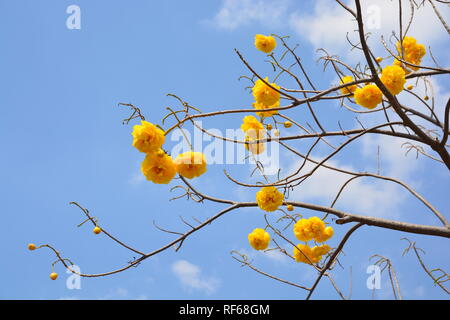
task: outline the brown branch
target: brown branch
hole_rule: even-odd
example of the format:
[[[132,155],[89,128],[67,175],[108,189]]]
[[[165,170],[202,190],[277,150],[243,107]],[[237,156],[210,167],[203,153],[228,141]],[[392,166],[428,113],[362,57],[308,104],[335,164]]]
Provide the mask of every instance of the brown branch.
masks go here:
[[[341,252],[346,242],[352,234],[356,230],[364,224],[362,223],[358,223],[349,230],[345,235],[339,244],[337,248],[333,253],[329,259],[327,263],[320,272],[319,275],[315,281],[307,297],[306,296],[306,300],[309,300],[315,289],[319,283],[325,272],[332,266],[340,252]]]

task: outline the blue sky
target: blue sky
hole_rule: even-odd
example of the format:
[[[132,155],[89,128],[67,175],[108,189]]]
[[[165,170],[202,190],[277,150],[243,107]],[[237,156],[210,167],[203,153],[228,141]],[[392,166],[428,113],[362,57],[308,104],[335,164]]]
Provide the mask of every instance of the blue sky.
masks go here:
[[[147,252],[164,245],[174,237],[154,229],[152,222],[176,230],[185,230],[178,217],[205,219],[221,209],[219,205],[208,203],[202,205],[184,200],[171,201],[170,185],[154,185],[141,179],[139,169],[143,156],[131,146],[131,127],[120,123],[130,113],[117,102],[132,103],[140,107],[149,121],[159,123],[166,112],[165,108],[177,103],[165,93],[176,93],[204,112],[250,106],[252,99],[239,75],[249,74],[232,49],[238,48],[259,72],[274,77],[263,55],[252,46],[255,33],[290,35],[291,44],[300,43],[301,58],[321,89],[337,81],[331,70],[324,73],[315,50],[320,45],[355,63],[356,56],[349,54],[342,31],[352,21],[334,5],[327,7],[323,2],[306,1],[299,5],[290,0],[220,1],[50,1],[9,1],[0,2],[1,74],[0,142],[2,146],[0,161],[0,189],[3,219],[0,225],[0,248],[3,253],[0,265],[0,298],[25,299],[303,299],[304,292],[263,277],[241,266],[230,257],[230,250],[237,250],[249,254],[257,267],[287,279],[309,285],[315,277],[309,266],[292,263],[280,256],[252,252],[245,237],[254,227],[264,227],[261,211],[255,208],[233,211],[187,240],[179,252],[169,250],[144,262],[138,267],[110,277],[82,279],[80,291],[66,289],[67,275],[59,264],[56,268],[61,277],[55,282],[48,278],[55,257],[47,250],[28,252],[27,243],[52,244],[86,273],[102,273],[125,265],[134,256],[102,235],[93,235],[91,226],[75,227],[84,220],[81,211],[67,203],[77,201],[99,219],[101,225],[125,242]],[[351,275],[353,298],[371,299],[371,291],[365,288],[370,255],[381,254],[393,260],[404,297],[411,299],[448,298],[425,275],[412,255],[400,256],[407,243],[399,239],[407,234],[363,226],[349,241],[341,261],[345,269],[335,268],[335,279],[347,294]],[[449,211],[448,192],[449,178],[445,168],[428,159],[405,156],[399,145],[385,139],[371,138],[354,145],[331,163],[358,170],[370,170],[376,167],[373,152],[379,143],[387,145],[382,153],[383,173],[402,178],[420,192],[444,214]],[[396,187],[366,180],[355,183],[338,208],[425,224],[437,224],[436,220],[415,200]],[[223,177],[224,165],[211,165],[203,178],[194,181],[198,188],[218,197],[252,201],[255,191],[238,188]],[[406,235],[426,251],[425,260],[429,266],[449,269],[448,239]],[[323,171],[309,186],[293,195],[295,199],[329,205],[334,189],[329,183],[340,179]],[[413,28],[414,35],[433,46],[433,53],[442,64],[448,66],[448,36],[439,24],[429,22],[429,27]],[[331,129],[336,129],[338,120],[350,127],[357,127],[354,115],[334,103],[317,103],[317,113]],[[242,115],[203,120],[204,128],[239,128]],[[66,8],[73,3],[81,7],[81,30],[66,29]],[[437,78],[435,85],[437,105],[449,98],[448,76]],[[337,295],[325,278],[313,297],[320,299],[337,299]],[[392,19],[384,13],[381,30],[374,30],[373,45],[383,55],[376,37],[380,32],[389,35]],[[250,165],[227,165],[235,177],[249,177]],[[392,298],[385,273],[377,298]],[[280,163],[289,171],[299,160],[284,154]],[[334,246],[349,226],[335,227],[336,235],[330,243]],[[307,114],[304,110],[295,110],[286,114],[302,121]],[[428,7],[418,21],[431,21]],[[343,20],[341,25],[332,24],[330,17]],[[328,30],[320,30],[320,21],[328,23]],[[288,79],[279,80],[286,86],[295,85]],[[323,155],[327,148],[321,148],[317,153]],[[368,124],[378,119],[366,118]],[[302,211],[307,216],[315,213]]]

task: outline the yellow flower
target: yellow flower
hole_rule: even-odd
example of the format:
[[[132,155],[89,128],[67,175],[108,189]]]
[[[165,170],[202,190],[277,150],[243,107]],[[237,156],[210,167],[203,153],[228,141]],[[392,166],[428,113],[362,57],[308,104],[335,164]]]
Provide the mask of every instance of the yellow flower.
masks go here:
[[[313,235],[313,238],[317,238],[318,237],[324,232],[325,228],[325,223],[319,218],[315,216],[308,218],[310,226],[309,227],[310,231]]]
[[[279,104],[280,97],[280,93],[277,91],[271,88],[272,87],[278,90],[281,88],[274,83],[270,83],[267,76],[264,81],[272,86],[270,87],[267,85],[260,79],[256,81],[252,90],[253,95],[256,103],[261,104],[267,108],[274,105],[278,102]]]
[[[382,93],[380,89],[375,85],[374,84],[370,84],[360,88],[356,89],[354,93],[355,102],[359,105],[366,108],[371,109],[375,108],[378,104],[382,102]]]
[[[176,167],[171,157],[161,150],[157,152],[153,153],[148,153],[145,158],[141,166],[141,170],[144,175],[148,180],[158,184],[167,184],[172,180],[176,173]]]
[[[415,38],[409,36],[405,36],[403,40],[403,60],[409,63],[416,65],[421,65],[421,59],[425,56],[426,52],[425,46],[422,44],[418,44]],[[400,42],[397,42],[396,47],[401,59],[401,49]],[[393,65],[397,65],[403,68],[402,64],[399,60],[395,60]],[[420,69],[418,67],[406,66],[406,68],[416,70]]]
[[[415,38],[410,36],[405,36],[403,39],[403,47],[404,51],[407,51],[413,49],[416,45],[417,43]],[[401,52],[401,48],[399,40],[396,45],[398,53],[399,52]]]
[[[206,160],[204,154],[199,152],[194,152],[190,151],[178,155],[174,162],[175,163],[177,172],[182,176],[190,179],[201,176],[203,174],[207,171]]]
[[[315,246],[311,248],[307,245],[302,244],[298,244],[294,249],[293,254],[296,261],[306,263],[306,264],[317,263],[321,260],[323,255],[327,254],[331,249],[328,245]]]
[[[255,35],[255,39],[254,43],[256,48],[261,51],[266,53],[270,53],[276,46],[276,41],[274,37],[270,36],[265,36],[260,34],[256,34],[258,35]]]
[[[149,153],[158,150],[163,144],[165,140],[164,131],[155,126],[155,125],[143,120],[142,120],[140,125],[134,125],[132,134],[133,138],[133,142],[132,145],[137,148],[140,152]]]
[[[271,186],[269,187],[264,187],[260,189],[261,190],[256,193],[256,200],[259,207],[263,210],[268,212],[272,212],[278,209],[278,207],[282,205],[284,199],[284,195],[278,191],[275,187]]]
[[[340,89],[341,93],[344,94],[352,93],[357,89],[357,85],[351,85]],[[349,83],[354,81],[354,78],[351,76],[346,76],[341,79],[340,84],[342,84]]]
[[[399,94],[403,89],[404,85],[406,82],[405,75],[405,71],[400,67],[396,65],[387,66],[382,70],[382,74],[380,79],[389,91],[394,95]]]
[[[307,264],[311,264],[311,262],[316,262],[312,252],[312,249],[307,245],[302,244],[298,244],[295,248],[294,246],[293,254],[294,258],[295,258],[296,262],[302,262]]]
[[[312,249],[312,253],[314,257],[321,259],[321,255],[322,256],[328,253],[331,249],[327,244],[323,244],[325,245],[318,246],[314,246]]]
[[[317,263],[321,260],[323,255],[327,254],[331,249],[328,245],[325,244],[320,246],[315,246],[311,249],[312,253],[312,261],[316,263]]]
[[[31,243],[29,244],[28,245],[28,250],[32,251],[36,249],[36,245],[32,243]]]
[[[246,133],[245,141],[256,141],[265,137],[265,130],[263,124],[257,120],[254,116],[247,116],[243,118],[243,123],[240,128]],[[250,144],[246,144],[245,148],[254,154],[258,154],[262,153],[265,149],[265,143],[254,143]]]
[[[294,209],[293,205],[289,204],[288,206],[287,204],[287,210],[291,212],[291,211],[295,210]]]
[[[259,228],[255,228],[252,233],[248,234],[248,240],[251,246],[256,250],[265,250],[268,246],[270,241],[270,237],[269,233],[265,231],[266,230]]]
[[[246,116],[243,118],[243,122],[240,129],[246,133],[250,131],[254,132],[252,135],[256,136],[254,137],[259,137],[263,135],[264,133],[264,125],[253,116]]]
[[[422,44],[417,44],[413,49],[409,50],[409,51],[406,56],[408,60],[414,61],[411,63],[419,65],[424,55],[425,57],[426,51],[425,46]]]
[[[255,103],[252,104],[255,110],[262,110],[275,108],[279,108],[280,104],[280,102],[278,101],[274,104],[269,106],[263,105],[265,104],[255,102]],[[261,117],[269,117],[279,112],[276,110],[273,111],[268,111],[260,112],[256,112],[257,115]]]
[[[383,61],[383,58],[382,57],[378,57],[375,59],[377,63],[379,63]]]
[[[325,229],[325,224],[320,218],[316,217],[311,217],[308,219],[302,219],[298,220],[294,226],[293,231],[297,239],[301,241],[309,241],[316,238],[320,237]]]
[[[318,243],[324,242],[328,240],[334,235],[334,231],[332,227],[331,226],[327,226],[319,236],[315,238],[315,241],[320,242]]]

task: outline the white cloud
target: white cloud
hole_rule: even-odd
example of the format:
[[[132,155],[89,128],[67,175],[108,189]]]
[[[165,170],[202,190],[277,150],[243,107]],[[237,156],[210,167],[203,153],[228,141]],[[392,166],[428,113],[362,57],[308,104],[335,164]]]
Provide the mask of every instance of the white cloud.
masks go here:
[[[395,216],[396,210],[402,199],[398,191],[398,187],[391,183],[387,182],[382,183],[379,181],[369,178],[359,178],[354,180],[349,184],[341,195],[335,207],[344,210],[348,210],[354,213],[378,216],[391,217]],[[299,188],[292,193],[292,199],[306,202],[311,201],[324,205],[329,206],[339,191],[341,187],[351,176],[329,169],[321,167]],[[342,165],[340,161],[335,160],[326,162],[332,166],[351,171],[357,171],[353,167],[346,165]],[[307,172],[314,166],[306,165],[303,172]]]
[[[304,14],[297,11],[291,14],[289,21],[291,27],[299,35],[307,39],[313,44],[315,48],[321,48],[319,47],[333,49],[347,44],[345,37],[347,32],[350,32],[355,29],[355,23],[351,19],[348,13],[344,10],[333,5],[330,6],[330,1],[318,0],[316,3],[312,14]]]
[[[282,20],[286,15],[291,0],[224,0],[220,9],[213,19],[206,21],[209,23],[222,29],[233,30],[239,27],[251,24],[256,22],[268,26],[274,26],[279,25]]]
[[[386,176],[396,178],[405,181],[409,180],[412,175],[417,169],[421,161],[417,161],[413,152],[406,155],[407,149],[401,146],[408,140],[381,135],[366,135],[361,138],[362,146],[361,153],[367,159],[371,159],[376,168],[378,147],[379,145],[380,159],[380,174]]]
[[[311,42],[317,48],[322,47],[328,49],[334,53],[344,54],[350,56],[350,46],[346,39],[347,31],[350,39],[357,41],[359,37],[355,31],[357,27],[355,19],[337,3],[323,0],[315,1],[314,10],[310,13],[296,11],[290,15],[290,24],[297,34]],[[399,34],[398,2],[387,0],[369,0],[361,2],[365,28],[365,32],[371,32],[369,43],[377,55],[385,55],[379,38],[383,35],[387,43],[393,31]],[[408,34],[413,36],[426,45],[440,44],[448,35],[427,1],[425,5],[415,10],[414,19]],[[403,13],[403,31],[409,21],[411,11],[409,3],[405,2],[402,7]],[[450,17],[450,10],[444,6],[438,6],[447,21]],[[355,10],[354,1],[347,1],[349,7]],[[356,53],[359,57],[359,51],[352,51]]]
[[[415,154],[410,154],[405,158],[405,149],[401,147],[405,140],[381,135],[366,135],[353,147],[354,157],[358,158],[361,165],[357,167],[346,164],[341,159],[331,159],[325,164],[353,172],[377,172],[378,162],[377,155],[379,145],[380,147],[380,174],[402,180],[415,189],[419,187],[418,182],[413,179],[414,174],[423,163],[415,158]],[[357,214],[394,218],[398,217],[400,212],[400,205],[409,197],[409,193],[399,185],[392,182],[366,177],[356,179],[349,183],[341,195],[335,207],[340,209],[347,210]],[[325,205],[330,205],[345,182],[352,176],[329,169],[321,167],[298,188],[292,194],[293,199],[303,201],[312,201]],[[301,172],[306,173],[314,167],[310,162]],[[298,164],[298,160],[292,166],[289,172],[296,171]],[[315,161],[323,157],[314,156]]]
[[[220,282],[217,278],[211,277],[207,277],[203,276],[201,270],[198,266],[191,263],[185,260],[177,260],[172,266],[172,271],[177,277],[179,279],[183,286],[189,289],[194,289],[203,291],[207,294],[211,294],[215,292],[218,287]]]

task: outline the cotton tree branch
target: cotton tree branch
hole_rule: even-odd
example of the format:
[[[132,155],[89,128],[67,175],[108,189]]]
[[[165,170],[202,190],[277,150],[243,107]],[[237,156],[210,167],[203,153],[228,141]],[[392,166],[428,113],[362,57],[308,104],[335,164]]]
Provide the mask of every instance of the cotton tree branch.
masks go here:
[[[236,251],[232,251],[231,254],[236,254],[231,257],[242,264],[242,266],[246,266],[250,268],[256,272],[274,280],[299,288],[305,290],[311,290],[311,289],[293,282],[289,281],[283,279],[272,275],[257,268],[251,264],[246,256]],[[240,257],[236,257],[237,254]]]
[[[385,219],[376,217],[364,216],[345,212],[328,207],[300,202],[294,202],[290,201],[286,203],[293,205],[293,206],[331,214],[336,216],[340,219],[336,220],[336,224],[343,224],[351,222],[360,222],[370,226],[375,226],[388,229],[412,233],[430,235],[448,238],[450,238],[450,228],[415,224]]]
[[[248,187],[274,186],[283,186],[290,185],[295,182],[297,182],[297,185],[305,181],[308,177],[312,176],[315,171],[324,165],[326,161],[330,160],[331,158],[337,154],[346,146],[352,142],[356,140],[365,134],[383,127],[391,125],[402,124],[399,122],[393,122],[391,123],[384,123],[364,130],[356,135],[351,137],[334,150],[329,155],[325,157],[321,160],[307,173],[299,177],[294,177],[299,171],[299,170],[295,173],[288,176],[273,183],[269,183],[262,185],[251,184],[247,184],[241,183],[231,177],[227,173],[226,175],[229,179],[237,184]]]
[[[353,233],[354,232],[364,224],[362,223],[358,223],[349,230],[345,235],[339,244],[337,248],[333,253],[324,267],[320,272],[319,275],[310,290],[305,300],[309,300],[314,292],[321,279],[327,270],[330,269],[333,264],[342,250],[345,244],[350,237]]]
[[[117,243],[125,248],[134,252],[141,255],[145,254],[138,250],[131,247],[132,246],[127,245],[112,235],[102,227],[101,226],[102,233],[103,233],[108,237]],[[97,224],[93,217],[90,214],[88,210],[80,205],[76,202],[70,202],[69,204],[77,206],[87,217],[89,221],[91,221],[94,226],[98,225]]]
[[[279,111],[283,111],[291,109],[306,103],[306,102],[319,101],[320,99],[328,94],[354,84],[367,83],[374,81],[374,78],[368,78],[364,79],[361,79],[350,82],[332,87],[321,91],[321,92],[304,99],[295,99],[295,101],[288,105],[275,108],[270,108],[264,109],[264,112]],[[165,131],[166,136],[167,135],[176,128],[180,125],[186,122],[194,119],[211,117],[221,115],[243,113],[252,113],[261,112],[261,110],[253,109],[237,109],[223,110],[205,113],[200,113],[188,116],[182,119],[178,122]],[[430,75],[436,75],[441,74],[450,73],[450,71],[431,71],[427,72],[418,72],[412,73],[406,76],[407,79]]]
[[[391,260],[383,256],[376,254],[370,258],[371,261],[374,257],[379,259],[375,262],[375,265],[378,265],[381,269],[381,274],[386,268],[388,271],[388,273],[392,288],[394,297],[397,300],[402,300],[401,290],[400,289],[400,285]]]
[[[449,131],[450,112],[450,99],[448,99],[445,109],[444,121],[443,136],[442,140],[440,143],[441,147],[444,147],[445,149],[445,145],[448,139]]]
[[[397,183],[401,185],[405,188],[431,210],[436,217],[441,221],[443,225],[450,228],[450,225],[446,218],[436,209],[427,201],[419,194],[407,185],[400,181],[399,180],[387,177],[379,177],[380,179],[387,180]],[[371,174],[360,173],[362,174],[356,175],[349,179],[343,184],[334,200],[330,206],[333,207],[344,190],[349,184],[351,182],[358,178],[367,177],[372,177]]]
[[[436,284],[443,290],[448,294],[450,294],[450,290],[445,287],[444,283],[448,281],[450,281],[450,275],[448,274],[443,270],[439,268],[437,268],[430,270],[425,264],[419,252],[420,251],[425,252],[421,249],[416,247],[416,243],[412,241],[407,238],[402,238],[402,240],[405,240],[409,242],[409,246],[407,247],[403,253],[403,255],[407,254],[412,248],[422,268],[433,281],[435,285]],[[440,272],[441,274],[439,277],[434,275],[435,272]]]
[[[143,261],[178,244],[183,242],[192,234],[203,228],[211,223],[226,213],[238,208],[242,206],[239,204],[235,204],[224,209],[212,217],[206,220],[202,223],[194,228],[186,232],[180,236],[178,238],[159,248],[146,254],[141,255],[140,257],[135,260],[131,262],[126,266],[115,270],[103,273],[91,274],[79,273],[71,269],[70,268],[65,259],[63,259],[58,251],[49,245],[44,245],[52,250],[64,266],[72,272],[82,277],[101,277],[110,275],[122,272],[141,263]]]
[[[440,13],[435,5],[432,0],[428,0],[428,1],[431,5],[435,13],[439,19],[443,26],[447,32],[449,35],[450,33],[450,29],[446,22]],[[447,4],[448,6],[448,3]]]

